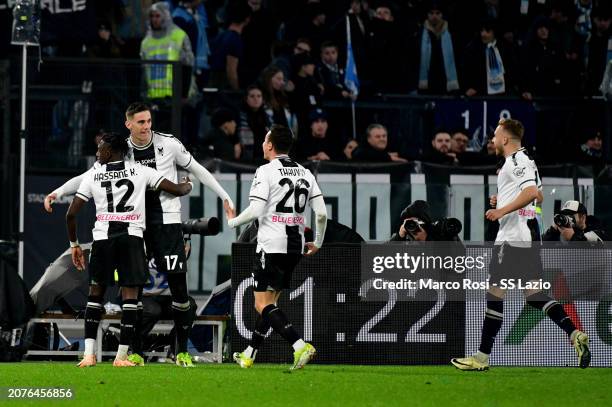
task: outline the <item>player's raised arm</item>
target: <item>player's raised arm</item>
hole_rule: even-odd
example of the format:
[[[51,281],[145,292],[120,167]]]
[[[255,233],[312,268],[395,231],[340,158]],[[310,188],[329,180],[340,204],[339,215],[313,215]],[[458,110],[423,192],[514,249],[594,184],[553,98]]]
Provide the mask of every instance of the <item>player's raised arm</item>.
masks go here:
[[[72,178],[65,183],[61,186],[50,193],[45,197],[44,203],[44,207],[47,212],[52,213],[52,205],[54,201],[61,198],[66,195],[71,195],[75,194],[78,189],[85,174],[85,173],[78,176]]]
[[[210,172],[204,167],[196,161],[179,140],[172,138],[173,142],[171,144],[175,154],[177,164],[187,170],[198,180],[207,187],[214,191],[223,201],[227,201],[231,208],[235,208],[234,204],[228,194]]]

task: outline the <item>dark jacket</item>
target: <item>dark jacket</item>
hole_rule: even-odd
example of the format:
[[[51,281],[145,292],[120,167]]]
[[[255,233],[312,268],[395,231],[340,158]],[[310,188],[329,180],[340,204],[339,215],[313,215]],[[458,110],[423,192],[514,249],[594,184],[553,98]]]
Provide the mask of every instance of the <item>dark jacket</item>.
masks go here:
[[[586,230],[581,230],[577,228],[574,228],[574,234],[570,241],[575,242],[585,242],[608,241],[607,234],[600,221],[593,216],[587,216]],[[542,241],[561,241],[560,232],[555,229],[551,226],[542,236]]]

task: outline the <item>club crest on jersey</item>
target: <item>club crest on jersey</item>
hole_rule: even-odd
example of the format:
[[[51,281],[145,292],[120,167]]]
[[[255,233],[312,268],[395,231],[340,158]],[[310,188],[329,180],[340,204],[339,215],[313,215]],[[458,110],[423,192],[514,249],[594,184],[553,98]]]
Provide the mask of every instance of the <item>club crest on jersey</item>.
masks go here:
[[[161,147],[157,147],[158,152],[162,157],[164,153],[163,149],[164,150],[163,146]]]
[[[516,177],[523,177],[525,173],[525,167],[516,167],[518,168],[514,168],[513,173]]]

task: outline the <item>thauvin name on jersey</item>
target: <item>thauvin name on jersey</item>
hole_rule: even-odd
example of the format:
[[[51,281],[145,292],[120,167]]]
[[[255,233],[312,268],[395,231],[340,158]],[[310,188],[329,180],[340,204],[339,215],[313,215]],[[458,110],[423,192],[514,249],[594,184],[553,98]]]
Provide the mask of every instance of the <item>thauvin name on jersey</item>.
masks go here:
[[[305,169],[297,168],[279,168],[278,170],[282,176],[296,176],[303,177],[305,174]]]
[[[105,173],[96,173],[94,176],[94,182],[112,180],[126,178],[138,175],[137,174],[136,169],[132,168],[131,169],[103,172]]]

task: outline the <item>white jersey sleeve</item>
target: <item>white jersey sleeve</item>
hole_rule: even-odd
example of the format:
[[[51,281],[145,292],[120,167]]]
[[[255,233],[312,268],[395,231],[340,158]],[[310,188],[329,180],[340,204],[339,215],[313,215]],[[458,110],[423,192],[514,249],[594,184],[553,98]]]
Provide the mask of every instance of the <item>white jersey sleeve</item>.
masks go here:
[[[257,170],[253,179],[249,194],[249,200],[259,200],[264,202],[268,201],[270,190],[270,185],[268,181],[264,167],[257,168]]]
[[[189,167],[193,160],[192,156],[178,139],[174,137],[169,137],[167,140],[167,146],[171,151],[175,159],[175,163],[179,166],[186,169]]]
[[[159,185],[165,178],[160,172],[152,168],[143,165],[135,164],[144,175],[148,186],[153,189],[158,189]]]
[[[516,157],[517,161],[517,165],[513,167],[509,174],[511,179],[518,187],[521,191],[528,187],[538,185],[538,178],[536,173],[537,171],[534,162],[529,159],[523,154],[519,155],[521,156]]]
[[[91,175],[90,170],[80,176],[81,178],[81,182],[77,190],[76,195],[78,197],[86,202],[93,197],[92,184],[92,177],[87,175]]]

